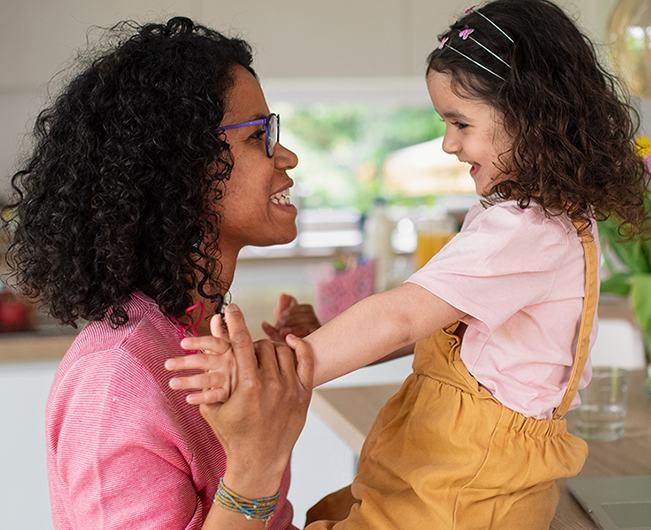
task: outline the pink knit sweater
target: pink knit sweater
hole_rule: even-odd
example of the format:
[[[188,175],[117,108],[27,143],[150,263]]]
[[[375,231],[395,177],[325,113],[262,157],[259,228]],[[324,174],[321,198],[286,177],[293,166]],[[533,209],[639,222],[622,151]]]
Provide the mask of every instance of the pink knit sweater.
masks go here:
[[[153,301],[142,293],[135,293],[127,307],[129,322],[115,330],[107,321],[89,323],[82,331],[64,358],[55,377],[47,405],[46,416],[48,474],[54,525],[57,530],[123,529],[200,529],[208,512],[220,478],[225,473],[226,457],[222,447],[196,407],[185,403],[186,392],[171,390],[168,385],[171,374],[163,368],[166,358],[187,354],[179,347],[179,331],[164,315]],[[291,528],[292,508],[286,497],[290,476],[288,467],[282,480],[278,508],[269,528],[278,529]]]

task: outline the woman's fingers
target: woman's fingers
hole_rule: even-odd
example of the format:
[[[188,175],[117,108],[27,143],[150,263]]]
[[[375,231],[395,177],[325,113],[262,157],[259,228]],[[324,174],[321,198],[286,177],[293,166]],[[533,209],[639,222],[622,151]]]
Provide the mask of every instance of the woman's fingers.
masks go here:
[[[263,320],[261,327],[263,331],[271,341],[278,342],[282,342],[284,339],[283,335],[281,334],[279,330],[267,322]]]
[[[275,343],[268,340],[260,340],[255,343],[255,349],[262,375],[267,378],[271,377],[274,378],[278,377],[280,372],[278,359],[276,353],[276,349],[279,345],[279,343]]]
[[[294,351],[296,366],[295,370],[298,378],[304,389],[311,394],[313,387],[314,370],[315,364],[313,351],[308,343],[291,334],[286,337],[287,343]]]
[[[298,303],[296,299],[292,296],[285,293],[281,293],[278,298],[277,304],[274,310],[274,314],[276,317],[276,324],[282,313],[297,305]]]
[[[290,333],[299,337],[303,337],[308,335],[320,327],[320,323],[316,315],[312,306],[308,304],[299,304],[295,298],[287,294],[280,294],[274,313],[277,316],[273,325],[266,322],[261,323],[263,330],[270,340],[277,342],[284,342],[286,336]]]
[[[275,326],[278,332],[283,338],[290,333],[299,337],[306,336],[320,327],[320,323],[316,315],[312,306],[308,304],[303,304],[299,305],[294,305],[280,314]]]
[[[238,370],[242,379],[246,379],[258,370],[258,362],[254,346],[253,341],[246,325],[244,317],[239,307],[234,304],[229,304],[225,312],[225,320],[227,325],[230,342],[237,362]]]

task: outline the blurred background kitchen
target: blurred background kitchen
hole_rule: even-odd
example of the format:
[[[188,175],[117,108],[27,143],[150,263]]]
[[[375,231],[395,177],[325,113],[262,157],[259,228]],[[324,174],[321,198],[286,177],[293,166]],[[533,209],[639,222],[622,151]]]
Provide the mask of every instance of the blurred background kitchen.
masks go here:
[[[467,167],[440,149],[444,126],[429,103],[424,77],[427,54],[438,44],[437,35],[470,4],[456,0],[278,0],[271,2],[253,0],[0,0],[0,205],[11,197],[9,178],[29,146],[29,130],[38,112],[67,77],[66,68],[80,47],[95,42],[102,29],[124,19],[146,22],[182,14],[231,35],[240,35],[254,46],[254,66],[262,83],[271,110],[282,115],[282,143],[299,154],[299,166],[289,174],[297,182],[291,192],[292,202],[299,207],[298,237],[291,245],[243,249],[230,297],[240,305],[256,338],[263,338],[259,322],[271,319],[277,296],[285,291],[316,307],[324,321],[358,297],[399,284],[416,268],[424,263],[457,228],[468,208],[478,201]],[[44,446],[44,406],[56,366],[74,337],[74,330],[62,328],[14,298],[10,289],[0,282],[0,529],[51,529]],[[291,498],[296,510],[295,524],[302,526],[305,510],[322,496],[351,482],[356,460],[348,446],[313,411],[294,453]],[[606,30],[618,0],[579,0],[559,3],[574,16],[605,58],[614,48],[606,45],[618,37]],[[363,384],[401,381],[410,370],[409,358],[348,376],[335,384]],[[628,41],[620,46],[644,56],[651,28],[628,23],[621,16],[610,25],[620,24]],[[628,314],[634,363],[644,363],[641,335]],[[651,11],[647,1],[621,0],[630,16]],[[634,97],[634,104],[642,114],[644,134],[651,111],[644,97]],[[5,271],[3,260],[9,242],[0,240],[0,272]],[[641,76],[628,77],[632,86]]]

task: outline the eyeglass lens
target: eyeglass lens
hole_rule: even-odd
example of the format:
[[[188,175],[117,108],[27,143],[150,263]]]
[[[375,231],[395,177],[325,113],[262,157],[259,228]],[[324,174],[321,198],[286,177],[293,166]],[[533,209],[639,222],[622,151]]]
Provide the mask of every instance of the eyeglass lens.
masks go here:
[[[266,149],[268,157],[272,157],[274,153],[276,145],[279,139],[279,116],[275,114],[269,114],[266,125]]]

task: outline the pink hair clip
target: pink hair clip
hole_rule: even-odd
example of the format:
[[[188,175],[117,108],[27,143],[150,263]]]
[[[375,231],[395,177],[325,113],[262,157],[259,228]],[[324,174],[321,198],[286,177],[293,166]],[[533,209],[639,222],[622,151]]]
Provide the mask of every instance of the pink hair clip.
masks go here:
[[[474,29],[467,28],[467,25],[465,29],[459,32],[459,36],[464,40],[466,40],[470,35],[470,34],[474,32]]]
[[[441,41],[438,47],[439,50],[442,49],[448,40],[448,37],[444,37]]]
[[[466,10],[465,10],[464,14],[467,14],[472,11],[478,6],[474,5],[471,7]]]

